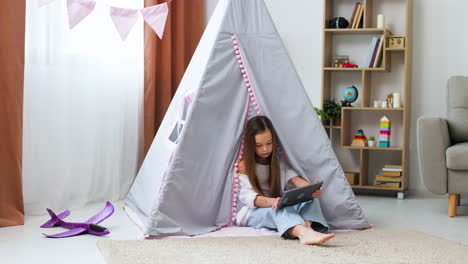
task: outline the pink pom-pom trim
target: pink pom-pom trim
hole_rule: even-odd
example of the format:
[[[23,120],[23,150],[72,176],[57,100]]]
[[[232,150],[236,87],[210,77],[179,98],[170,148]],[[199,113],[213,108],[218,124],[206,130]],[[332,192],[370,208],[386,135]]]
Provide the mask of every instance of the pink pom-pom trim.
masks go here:
[[[239,41],[235,35],[232,35],[231,38],[233,41],[233,46],[235,50],[236,58],[240,68],[241,73],[248,91],[249,100],[245,123],[249,118],[252,114],[252,108],[255,108],[257,114],[261,115],[263,112],[260,107],[246,70],[246,68],[243,62],[242,56],[239,45]],[[234,164],[234,177],[232,185],[231,196],[232,199],[231,218],[230,222],[226,225],[233,225],[236,220],[237,202],[239,187],[239,176],[238,171],[239,161],[242,160],[243,156],[245,138],[243,137],[241,141],[241,145],[238,151],[237,158]]]

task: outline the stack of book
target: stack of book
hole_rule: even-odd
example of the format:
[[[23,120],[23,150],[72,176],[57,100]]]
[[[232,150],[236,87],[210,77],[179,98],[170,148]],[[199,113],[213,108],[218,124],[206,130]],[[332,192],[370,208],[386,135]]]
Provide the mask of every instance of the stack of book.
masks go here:
[[[361,3],[356,3],[352,14],[350,20],[350,22],[348,28],[355,29],[364,27],[363,26],[363,21],[364,9],[364,5]]]
[[[399,188],[401,187],[402,175],[402,166],[400,165],[384,165],[384,167],[382,170],[382,174],[377,174],[374,183],[375,186],[387,187],[392,188]]]

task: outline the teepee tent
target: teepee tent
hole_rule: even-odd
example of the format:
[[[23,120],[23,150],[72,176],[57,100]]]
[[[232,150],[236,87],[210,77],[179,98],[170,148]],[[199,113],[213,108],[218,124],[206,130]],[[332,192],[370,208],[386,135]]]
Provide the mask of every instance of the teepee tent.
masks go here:
[[[324,216],[332,229],[361,229],[369,226],[348,183],[332,149],[325,131],[318,118],[280,38],[263,0],[220,0],[153,142],[126,200],[125,210],[147,236],[190,235],[202,234],[234,224],[237,208],[238,177],[235,166],[242,156],[242,138],[244,126],[249,117],[260,114],[268,116],[274,124],[280,143],[280,148],[298,174],[310,181],[320,179],[324,181],[324,192],[320,202]]]

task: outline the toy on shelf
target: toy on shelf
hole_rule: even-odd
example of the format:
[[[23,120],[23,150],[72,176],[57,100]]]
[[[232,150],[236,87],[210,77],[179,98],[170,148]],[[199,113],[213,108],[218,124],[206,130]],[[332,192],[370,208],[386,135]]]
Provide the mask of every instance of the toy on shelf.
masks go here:
[[[340,65],[340,68],[358,68],[359,66],[355,64],[348,63],[344,63]]]
[[[391,127],[391,123],[389,119],[385,116],[380,120],[380,124],[379,143],[379,147],[390,147],[390,143]]]
[[[351,103],[355,102],[357,99],[359,95],[357,88],[353,85],[354,86],[349,87],[344,90],[343,95],[344,101],[342,101],[342,106],[346,107],[350,107],[352,106]]]
[[[335,67],[339,67],[341,68],[343,64],[348,64],[349,62],[349,56],[345,55],[338,55],[333,58],[333,66]]]
[[[362,129],[359,129],[355,135],[352,141],[352,144],[350,145],[355,146],[366,147],[368,145],[368,141]]]

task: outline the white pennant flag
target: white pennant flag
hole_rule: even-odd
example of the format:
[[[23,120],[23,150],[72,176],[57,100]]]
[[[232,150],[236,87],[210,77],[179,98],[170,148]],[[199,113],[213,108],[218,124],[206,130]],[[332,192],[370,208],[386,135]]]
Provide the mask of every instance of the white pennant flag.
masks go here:
[[[145,21],[146,21],[159,37],[161,39],[162,39],[166,22],[168,14],[168,6],[167,3],[165,3],[148,7],[147,7],[141,10],[141,12]]]
[[[138,17],[138,10],[132,9],[113,7],[111,5],[110,10],[110,15],[113,22],[123,41],[125,40],[133,27],[137,21]]]
[[[38,7],[42,7],[49,4],[54,1],[56,0],[39,0],[38,3]]]
[[[67,0],[67,6],[69,18],[69,25],[70,29],[71,29],[77,25],[93,11],[96,3],[94,0]]]

